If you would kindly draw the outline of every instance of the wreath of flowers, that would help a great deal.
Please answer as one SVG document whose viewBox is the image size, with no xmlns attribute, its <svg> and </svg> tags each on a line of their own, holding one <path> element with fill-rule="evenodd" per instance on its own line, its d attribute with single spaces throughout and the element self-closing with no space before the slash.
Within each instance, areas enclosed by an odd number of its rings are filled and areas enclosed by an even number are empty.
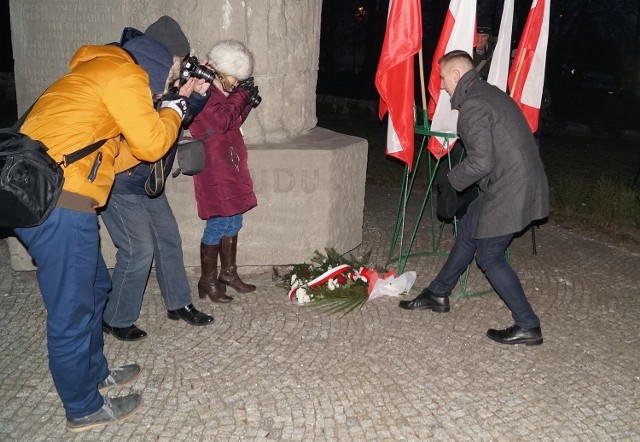
<svg viewBox="0 0 640 442">
<path fill-rule="evenodd" d="M 345 257 L 341 255 L 333 248 L 325 248 L 325 254 L 315 251 L 310 263 L 294 264 L 289 272 L 281 274 L 273 267 L 273 279 L 277 281 L 276 285 L 288 290 L 288 296 L 290 301 L 300 304 L 318 307 L 329 313 L 335 313 L 339 312 L 346 314 L 363 305 L 369 298 L 371 283 L 378 279 L 378 270 L 385 272 L 381 269 L 376 270 L 366 267 L 370 258 L 370 252 L 358 259 L 352 255 Z"/>
</svg>

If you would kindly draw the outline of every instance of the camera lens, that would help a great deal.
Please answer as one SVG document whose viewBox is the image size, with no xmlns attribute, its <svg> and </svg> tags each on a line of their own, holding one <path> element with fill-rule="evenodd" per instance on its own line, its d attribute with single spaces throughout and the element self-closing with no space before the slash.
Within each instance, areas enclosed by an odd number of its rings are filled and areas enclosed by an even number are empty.
<svg viewBox="0 0 640 442">
<path fill-rule="evenodd" d="M 214 79 L 214 72 L 210 69 L 204 66 L 199 65 L 193 70 L 192 75 L 194 77 L 200 79 L 202 79 L 209 83 L 212 83 Z"/>
<path fill-rule="evenodd" d="M 200 65 L 197 57 L 193 56 L 188 56 L 183 59 L 181 66 L 180 77 L 180 86 L 184 85 L 190 77 L 192 77 L 200 79 L 204 79 L 207 83 L 212 83 L 214 79 L 214 71 L 210 69 L 205 66 Z"/>
</svg>

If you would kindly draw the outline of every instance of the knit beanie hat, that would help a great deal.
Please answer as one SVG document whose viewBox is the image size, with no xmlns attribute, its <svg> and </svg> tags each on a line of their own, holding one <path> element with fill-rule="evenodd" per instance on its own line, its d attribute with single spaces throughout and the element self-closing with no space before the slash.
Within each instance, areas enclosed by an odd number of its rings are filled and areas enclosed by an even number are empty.
<svg viewBox="0 0 640 442">
<path fill-rule="evenodd" d="M 253 55 L 245 45 L 239 41 L 233 40 L 224 40 L 215 44 L 211 50 L 207 54 L 208 59 L 215 70 L 227 75 L 235 77 L 239 81 L 245 80 L 251 76 L 253 71 L 254 61 Z"/>
<path fill-rule="evenodd" d="M 150 87 L 153 94 L 159 94 L 164 92 L 165 85 L 171 68 L 173 64 L 173 56 L 163 44 L 152 38 L 143 35 L 134 38 L 126 42 L 123 46 L 135 59 L 138 65 L 145 70 L 149 77 Z"/>
<path fill-rule="evenodd" d="M 166 46 L 172 54 L 180 57 L 184 57 L 190 53 L 190 47 L 189 42 L 186 36 L 183 32 L 179 24 L 170 16 L 162 16 L 148 27 L 144 32 L 144 34 L 157 40 Z"/>
</svg>

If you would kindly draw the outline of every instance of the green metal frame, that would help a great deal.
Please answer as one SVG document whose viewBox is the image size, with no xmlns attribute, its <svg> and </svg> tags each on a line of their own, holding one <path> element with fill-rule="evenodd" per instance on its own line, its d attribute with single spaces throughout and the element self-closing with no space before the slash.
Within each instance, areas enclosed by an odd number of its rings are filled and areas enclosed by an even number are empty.
<svg viewBox="0 0 640 442">
<path fill-rule="evenodd" d="M 397 262 L 397 274 L 403 273 L 408 260 L 413 257 L 426 256 L 448 256 L 449 252 L 440 250 L 441 241 L 446 223 L 441 221 L 439 227 L 436 226 L 437 219 L 433 194 L 433 186 L 437 170 L 441 159 L 434 160 L 430 155 L 427 159 L 428 171 L 428 185 L 417 217 L 410 236 L 405 245 L 405 231 L 407 227 L 406 211 L 414 186 L 422 155 L 426 150 L 426 144 L 430 136 L 444 137 L 446 148 L 452 139 L 457 138 L 457 134 L 431 131 L 425 109 L 422 111 L 422 122 L 416 122 L 415 133 L 422 135 L 422 140 L 413 169 L 410 173 L 406 164 L 396 211 L 396 219 L 392 235 L 387 262 Z M 412 252 L 413 247 L 420 224 L 427 208 L 428 203 L 429 207 L 431 234 L 431 250 Z M 451 295 L 452 298 L 465 298 L 482 296 L 493 291 L 489 289 L 470 293 L 468 289 L 470 265 L 460 278 L 458 286 L 459 290 Z M 453 225 L 453 233 L 457 235 L 457 220 L 454 216 Z M 446 154 L 448 165 L 451 169 L 451 160 L 450 153 Z"/>
</svg>

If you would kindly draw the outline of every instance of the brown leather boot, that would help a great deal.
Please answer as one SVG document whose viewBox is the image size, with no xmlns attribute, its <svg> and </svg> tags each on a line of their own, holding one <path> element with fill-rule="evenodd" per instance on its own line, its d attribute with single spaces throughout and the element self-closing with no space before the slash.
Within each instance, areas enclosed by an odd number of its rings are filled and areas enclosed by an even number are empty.
<svg viewBox="0 0 640 442">
<path fill-rule="evenodd" d="M 198 283 L 199 298 L 202 299 L 207 296 L 215 303 L 227 303 L 233 300 L 233 298 L 224 294 L 223 287 L 218 281 L 217 276 L 217 264 L 220 245 L 209 245 L 201 243 L 200 247 L 201 265 L 201 277 Z"/>
<path fill-rule="evenodd" d="M 238 293 L 247 293 L 252 292 L 256 289 L 255 285 L 244 283 L 240 278 L 237 272 L 236 260 L 237 244 L 237 235 L 232 237 L 226 236 L 222 236 L 220 243 L 220 253 L 221 267 L 220 274 L 218 279 L 221 284 L 225 284 L 231 287 Z"/>
</svg>

